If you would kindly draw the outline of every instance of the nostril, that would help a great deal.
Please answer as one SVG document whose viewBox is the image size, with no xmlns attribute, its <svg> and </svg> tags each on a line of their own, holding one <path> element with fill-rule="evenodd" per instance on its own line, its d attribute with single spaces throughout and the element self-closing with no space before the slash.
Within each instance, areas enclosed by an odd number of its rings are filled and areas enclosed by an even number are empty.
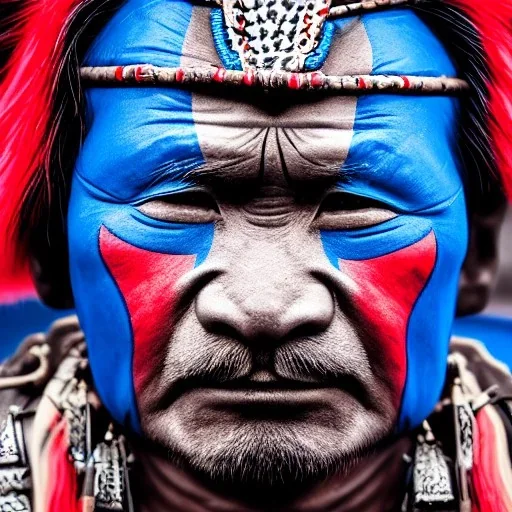
<svg viewBox="0 0 512 512">
<path fill-rule="evenodd" d="M 223 337 L 227 337 L 239 340 L 244 336 L 244 327 L 247 322 L 244 314 L 234 301 L 227 297 L 223 286 L 217 283 L 211 283 L 198 293 L 195 303 L 195 308 L 196 316 L 199 322 L 207 332 Z"/>
<path fill-rule="evenodd" d="M 226 338 L 232 338 L 230 339 L 240 340 L 241 334 L 237 328 L 224 321 L 212 321 L 202 325 L 212 334 Z"/>
<path fill-rule="evenodd" d="M 332 323 L 335 313 L 335 301 L 333 295 L 328 288 L 319 283 L 308 288 L 306 293 L 297 301 L 291 305 L 283 318 L 283 327 L 286 333 L 285 335 L 288 340 L 299 338 L 315 336 L 325 331 Z"/>
<path fill-rule="evenodd" d="M 286 341 L 297 339 L 317 336 L 326 330 L 326 325 L 322 322 L 310 322 L 308 323 L 303 323 L 297 326 L 290 330 L 286 337 Z"/>
</svg>

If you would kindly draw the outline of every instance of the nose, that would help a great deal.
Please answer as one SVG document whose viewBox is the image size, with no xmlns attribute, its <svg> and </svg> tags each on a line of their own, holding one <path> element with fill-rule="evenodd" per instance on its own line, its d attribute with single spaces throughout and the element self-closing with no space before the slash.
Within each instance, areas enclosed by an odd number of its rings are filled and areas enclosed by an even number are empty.
<svg viewBox="0 0 512 512">
<path fill-rule="evenodd" d="M 264 344 L 278 344 L 306 336 L 314 335 L 325 331 L 331 323 L 335 313 L 334 298 L 328 287 L 308 274 L 306 267 L 285 261 L 273 252 L 266 258 L 257 257 L 254 262 L 249 258 L 244 259 L 244 264 L 232 266 L 230 270 L 209 283 L 197 294 L 195 306 L 197 318 L 207 332 L 233 337 L 247 345 L 253 345 L 257 348 Z"/>
</svg>

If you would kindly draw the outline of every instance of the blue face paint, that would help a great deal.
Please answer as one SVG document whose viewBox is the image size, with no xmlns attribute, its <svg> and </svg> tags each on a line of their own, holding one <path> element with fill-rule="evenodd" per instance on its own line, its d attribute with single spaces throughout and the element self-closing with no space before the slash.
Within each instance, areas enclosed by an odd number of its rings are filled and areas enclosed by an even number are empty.
<svg viewBox="0 0 512 512">
<path fill-rule="evenodd" d="M 358 99 L 353 137 L 347 159 L 342 170 L 345 180 L 338 186 L 343 190 L 381 201 L 401 215 L 383 224 L 366 229 L 346 232 L 323 232 L 322 236 L 327 256 L 337 268 L 339 260 L 362 260 L 375 258 L 413 245 L 432 231 L 437 241 L 437 256 L 435 268 L 417 302 L 409 320 L 406 343 L 407 359 L 407 375 L 403 392 L 399 428 L 403 429 L 419 424 L 433 408 L 440 394 L 445 378 L 447 352 L 456 299 L 459 273 L 467 248 L 467 220 L 463 186 L 455 145 L 458 100 L 446 97 L 414 97 L 383 95 L 367 95 Z M 451 76 L 456 74 L 453 64 L 438 40 L 413 12 L 405 9 L 365 15 L 361 18 L 372 47 L 373 59 L 372 74 Z"/>
<path fill-rule="evenodd" d="M 196 264 L 200 264 L 208 253 L 213 237 L 213 224 L 170 224 L 148 218 L 136 210 L 136 205 L 147 198 L 183 190 L 192 186 L 183 179 L 186 172 L 204 163 L 192 118 L 192 98 L 189 92 L 179 90 L 137 89 L 91 89 L 87 91 L 87 108 L 89 131 L 77 161 L 73 179 L 68 218 L 71 275 L 77 311 L 88 342 L 89 356 L 97 388 L 104 403 L 116 419 L 136 430 L 140 430 L 132 373 L 132 329 L 124 300 L 101 257 L 99 245 L 100 230 L 103 225 L 116 237 L 136 247 L 155 252 L 196 255 Z M 184 38 L 190 21 L 193 6 L 185 1 L 147 1 L 131 0 L 118 11 L 90 48 L 86 61 L 102 65 L 150 62 L 163 66 L 179 66 Z M 163 19 L 173 23 L 164 24 Z"/>
</svg>

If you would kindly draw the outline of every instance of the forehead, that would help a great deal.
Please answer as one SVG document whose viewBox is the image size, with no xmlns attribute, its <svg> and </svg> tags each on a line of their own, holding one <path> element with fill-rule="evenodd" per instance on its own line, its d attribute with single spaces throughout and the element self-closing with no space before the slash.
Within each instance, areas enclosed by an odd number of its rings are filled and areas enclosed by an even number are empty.
<svg viewBox="0 0 512 512">
<path fill-rule="evenodd" d="M 87 90 L 88 133 L 77 163 L 77 172 L 97 193 L 118 201 L 131 201 L 147 195 L 188 187 L 190 171 L 200 176 L 214 173 L 228 180 L 234 176 L 258 174 L 262 156 L 269 128 L 275 131 L 284 164 L 300 179 L 336 173 L 346 189 L 392 202 L 401 208 L 430 207 L 449 199 L 460 187 L 460 178 L 454 153 L 457 100 L 445 97 L 414 97 L 374 95 L 291 101 L 277 111 L 269 109 L 269 105 L 246 98 L 228 99 L 169 88 L 99 88 Z M 148 63 L 160 66 L 222 65 L 214 44 L 210 23 L 210 9 L 180 1 L 158 0 L 151 1 L 129 0 L 114 16 L 93 43 L 86 58 L 86 65 L 121 65 Z M 399 74 L 439 76 L 455 74 L 454 66 L 442 45 L 428 27 L 411 10 L 397 9 L 336 21 L 330 50 L 321 70 L 328 74 Z"/>
</svg>

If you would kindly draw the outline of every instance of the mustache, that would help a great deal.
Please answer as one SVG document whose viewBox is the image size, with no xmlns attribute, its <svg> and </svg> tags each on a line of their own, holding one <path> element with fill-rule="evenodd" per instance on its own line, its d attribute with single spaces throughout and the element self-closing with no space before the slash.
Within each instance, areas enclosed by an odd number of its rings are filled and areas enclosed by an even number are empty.
<svg viewBox="0 0 512 512">
<path fill-rule="evenodd" d="M 228 385 L 232 387 L 238 382 L 248 381 L 256 370 L 265 370 L 271 374 L 279 381 L 301 383 L 328 387 L 347 386 L 363 388 L 371 381 L 372 371 L 365 352 L 359 349 L 354 349 L 353 344 L 343 340 L 305 338 L 273 347 L 267 343 L 265 350 L 259 350 L 236 341 L 216 338 L 203 340 L 201 344 L 190 342 L 190 348 L 175 345 L 170 351 L 166 360 L 164 373 L 166 382 L 172 387 L 218 387 Z M 358 394 L 363 394 L 365 389 L 359 389 Z"/>
</svg>

